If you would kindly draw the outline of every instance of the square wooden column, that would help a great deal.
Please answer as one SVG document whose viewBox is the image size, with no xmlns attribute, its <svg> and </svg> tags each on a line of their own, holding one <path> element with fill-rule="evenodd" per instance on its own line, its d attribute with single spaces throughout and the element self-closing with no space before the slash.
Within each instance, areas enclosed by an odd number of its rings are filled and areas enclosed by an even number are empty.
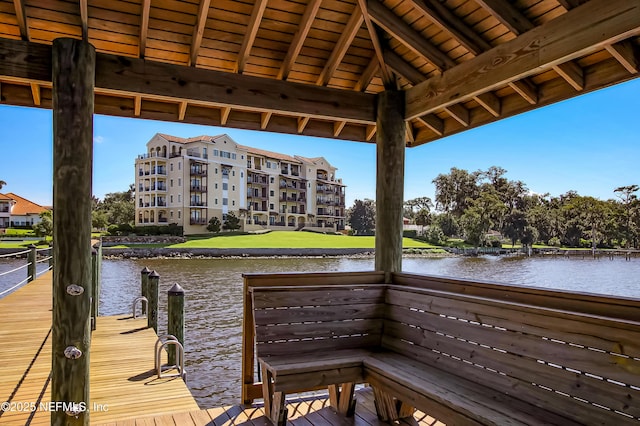
<svg viewBox="0 0 640 426">
<path fill-rule="evenodd" d="M 67 404 L 51 412 L 51 425 L 89 425 L 89 376 L 91 332 L 90 323 L 92 287 L 91 254 L 91 216 L 95 58 L 95 49 L 87 41 L 63 38 L 54 40 L 52 51 L 53 113 L 53 222 L 54 256 L 56 263 L 53 272 L 52 357 L 51 401 Z"/>
<path fill-rule="evenodd" d="M 405 105 L 405 92 L 397 90 L 386 90 L 378 95 L 377 114 L 377 129 L 376 133 L 377 153 L 376 206 L 375 269 L 386 273 L 386 281 L 390 282 L 390 273 L 402 271 L 402 257 L 403 203 L 406 128 L 404 119 Z"/>
</svg>

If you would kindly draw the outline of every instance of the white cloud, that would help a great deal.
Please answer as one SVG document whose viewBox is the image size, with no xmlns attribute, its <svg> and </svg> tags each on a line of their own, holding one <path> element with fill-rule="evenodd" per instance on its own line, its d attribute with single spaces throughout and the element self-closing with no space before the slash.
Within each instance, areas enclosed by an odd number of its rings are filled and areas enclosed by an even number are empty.
<svg viewBox="0 0 640 426">
<path fill-rule="evenodd" d="M 97 135 L 96 137 L 95 135 L 93 140 L 95 142 L 93 143 L 100 144 L 106 141 L 106 139 L 102 136 Z"/>
</svg>

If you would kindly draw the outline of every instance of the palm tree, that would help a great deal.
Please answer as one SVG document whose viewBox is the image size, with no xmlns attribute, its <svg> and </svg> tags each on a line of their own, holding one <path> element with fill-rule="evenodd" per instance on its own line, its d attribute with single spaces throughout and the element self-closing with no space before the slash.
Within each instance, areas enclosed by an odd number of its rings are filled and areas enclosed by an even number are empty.
<svg viewBox="0 0 640 426">
<path fill-rule="evenodd" d="M 4 186 L 8 183 L 4 182 L 6 181 L 0 180 L 0 189 L 4 188 L 2 187 Z"/>
</svg>

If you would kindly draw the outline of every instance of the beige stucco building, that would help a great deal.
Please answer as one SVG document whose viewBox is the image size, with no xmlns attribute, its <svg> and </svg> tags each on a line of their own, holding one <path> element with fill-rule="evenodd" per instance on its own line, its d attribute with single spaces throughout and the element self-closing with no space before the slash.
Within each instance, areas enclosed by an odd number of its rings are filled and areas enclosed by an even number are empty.
<svg viewBox="0 0 640 426">
<path fill-rule="evenodd" d="M 186 139 L 157 133 L 147 144 L 147 153 L 139 156 L 135 163 L 136 189 L 136 226 L 177 224 L 184 227 L 184 234 L 205 233 L 207 224 L 212 217 L 218 217 L 222 223 L 227 214 L 232 212 L 240 218 L 243 230 L 273 229 L 292 230 L 307 228 L 318 228 L 322 230 L 336 230 L 345 228 L 345 185 L 336 176 L 336 169 L 324 157 L 310 158 L 281 154 L 238 144 L 226 134 L 215 136 L 200 136 Z"/>
</svg>

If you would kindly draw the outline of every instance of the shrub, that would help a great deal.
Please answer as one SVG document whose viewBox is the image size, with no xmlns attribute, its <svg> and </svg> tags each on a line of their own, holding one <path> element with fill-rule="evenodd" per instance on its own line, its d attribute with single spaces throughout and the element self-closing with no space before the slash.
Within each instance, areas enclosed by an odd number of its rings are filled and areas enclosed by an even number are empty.
<svg viewBox="0 0 640 426">
<path fill-rule="evenodd" d="M 218 217 L 214 216 L 209 220 L 209 224 L 207 226 L 207 230 L 211 232 L 216 233 L 220 232 L 221 228 L 221 223 Z"/>
<path fill-rule="evenodd" d="M 415 230 L 403 230 L 403 237 L 408 238 L 416 238 L 417 236 L 417 231 Z"/>
</svg>

